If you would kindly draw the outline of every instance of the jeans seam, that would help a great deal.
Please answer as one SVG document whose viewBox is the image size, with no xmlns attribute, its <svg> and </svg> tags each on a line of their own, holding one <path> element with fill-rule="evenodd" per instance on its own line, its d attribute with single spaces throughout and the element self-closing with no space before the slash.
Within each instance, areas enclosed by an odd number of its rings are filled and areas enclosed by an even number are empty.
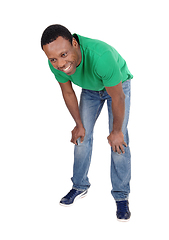
<svg viewBox="0 0 169 240">
<path fill-rule="evenodd" d="M 95 116 L 94 126 L 99 115 L 99 110 L 102 105 L 102 104 L 99 104 L 99 106 L 98 108 Z M 103 103 L 104 104 L 104 103 Z"/>
</svg>

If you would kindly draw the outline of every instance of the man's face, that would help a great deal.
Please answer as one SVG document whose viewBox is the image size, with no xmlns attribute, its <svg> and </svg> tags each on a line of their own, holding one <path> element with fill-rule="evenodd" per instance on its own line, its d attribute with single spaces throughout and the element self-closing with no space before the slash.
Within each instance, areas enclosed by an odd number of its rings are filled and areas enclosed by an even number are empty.
<svg viewBox="0 0 169 240">
<path fill-rule="evenodd" d="M 71 43 L 69 41 L 60 36 L 56 39 L 56 40 L 50 43 L 43 46 L 43 49 L 49 60 L 55 69 L 65 72 L 67 75 L 71 75 L 75 73 L 76 69 L 76 67 L 80 64 L 81 60 L 81 52 L 80 47 L 76 40 L 73 37 L 72 46 Z"/>
</svg>

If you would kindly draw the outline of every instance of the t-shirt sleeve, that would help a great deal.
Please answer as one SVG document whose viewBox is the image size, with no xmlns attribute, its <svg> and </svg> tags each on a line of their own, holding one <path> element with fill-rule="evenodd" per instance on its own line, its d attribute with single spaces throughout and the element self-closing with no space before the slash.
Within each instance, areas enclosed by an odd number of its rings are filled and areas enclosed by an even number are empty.
<svg viewBox="0 0 169 240">
<path fill-rule="evenodd" d="M 120 67 L 118 63 L 118 57 L 114 56 L 113 53 L 114 52 L 108 51 L 103 54 L 103 55 L 99 57 L 98 62 L 97 62 L 95 71 L 98 76 L 100 77 L 103 82 L 103 84 L 105 87 L 109 87 L 114 86 L 118 84 L 122 81 L 122 74 L 120 70 Z"/>
<path fill-rule="evenodd" d="M 54 75 L 57 81 L 61 83 L 65 83 L 69 81 L 69 80 L 66 75 L 65 77 L 63 76 L 62 76 L 61 72 L 60 74 L 58 70 L 53 67 L 50 61 L 48 61 L 48 62 L 50 69 Z"/>
</svg>

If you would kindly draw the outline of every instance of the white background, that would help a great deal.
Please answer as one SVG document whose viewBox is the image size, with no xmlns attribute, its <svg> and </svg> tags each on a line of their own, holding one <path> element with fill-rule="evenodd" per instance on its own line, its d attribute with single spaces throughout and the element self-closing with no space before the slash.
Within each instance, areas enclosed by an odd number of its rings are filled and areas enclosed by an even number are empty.
<svg viewBox="0 0 169 240">
<path fill-rule="evenodd" d="M 169 181 L 168 174 L 168 120 L 168 82 L 169 78 L 168 69 L 169 44 L 168 23 L 168 1 L 145 0 L 139 1 L 134 0 L 98 1 L 93 0 L 77 1 L 34 1 L 21 1 L 17 0 L 1 2 L 0 27 L 0 116 L 0 240 L 22 239 L 26 240 L 83 239 L 132 239 L 169 239 L 168 228 L 168 185 Z M 71 132 L 74 126 L 74 122 L 64 104 L 59 86 L 48 66 L 46 57 L 40 47 L 40 39 L 43 31 L 47 26 L 56 23 L 64 25 L 71 31 L 87 37 L 100 39 L 114 46 L 127 62 L 128 66 L 134 77 L 132 81 L 132 89 L 131 110 L 129 127 L 132 156 L 132 175 L 130 201 L 130 206 L 132 217 L 129 223 L 118 223 L 115 216 L 116 208 L 115 203 L 110 193 L 111 189 L 110 176 L 110 149 L 107 142 L 108 128 L 107 106 L 104 107 L 96 125 L 94 135 L 94 144 L 92 162 L 89 174 L 91 186 L 87 197 L 79 201 L 71 208 L 64 208 L 58 205 L 60 200 L 72 187 L 71 181 L 73 161 L 73 146 L 70 142 Z M 81 89 L 75 86 L 75 90 L 79 99 Z"/>
</svg>

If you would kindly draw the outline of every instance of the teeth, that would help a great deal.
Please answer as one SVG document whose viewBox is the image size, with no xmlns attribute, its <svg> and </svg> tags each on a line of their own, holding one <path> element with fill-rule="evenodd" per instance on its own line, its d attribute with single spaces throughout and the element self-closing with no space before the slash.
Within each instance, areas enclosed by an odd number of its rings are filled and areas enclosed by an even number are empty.
<svg viewBox="0 0 169 240">
<path fill-rule="evenodd" d="M 70 67 L 69 65 L 67 68 L 63 69 L 63 71 L 67 71 Z"/>
</svg>

